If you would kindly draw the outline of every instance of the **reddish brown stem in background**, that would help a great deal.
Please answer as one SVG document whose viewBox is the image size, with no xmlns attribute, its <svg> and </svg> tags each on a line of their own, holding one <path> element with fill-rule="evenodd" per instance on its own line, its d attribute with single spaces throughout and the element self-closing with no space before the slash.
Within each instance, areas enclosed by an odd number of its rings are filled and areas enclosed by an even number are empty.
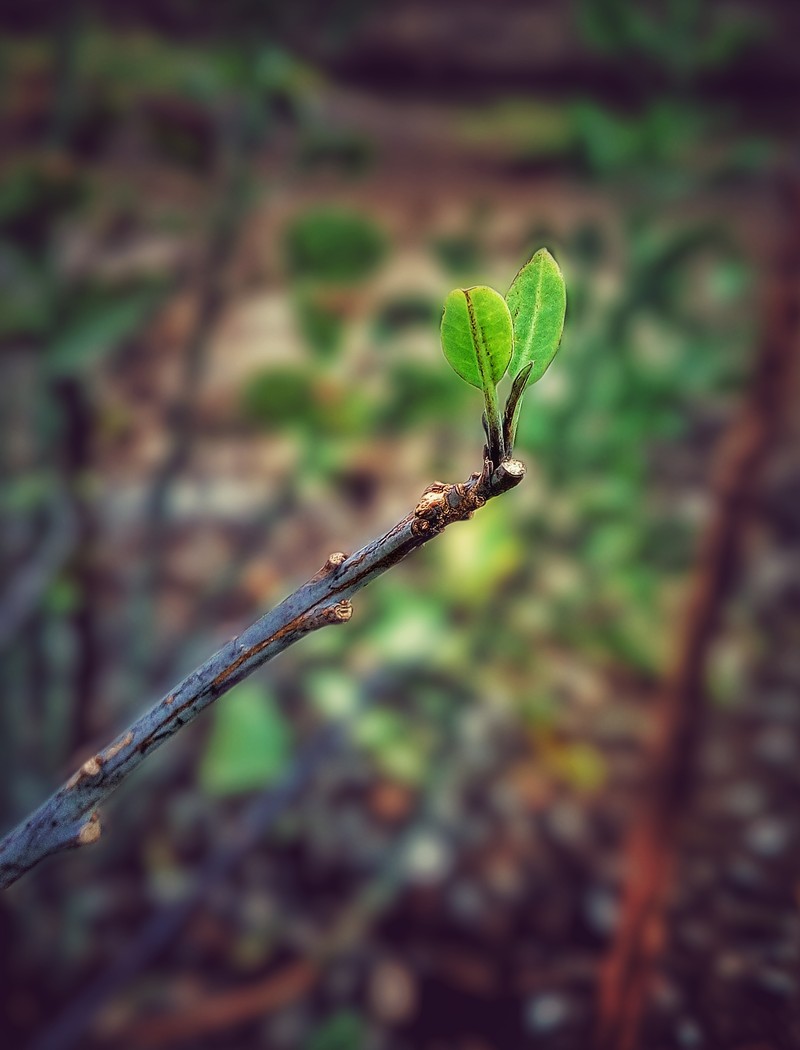
<svg viewBox="0 0 800 1050">
<path fill-rule="evenodd" d="M 724 609 L 737 578 L 765 464 L 779 436 L 793 386 L 800 327 L 800 179 L 794 178 L 781 187 L 783 193 L 781 223 L 785 239 L 765 289 L 763 336 L 743 405 L 722 441 L 714 472 L 715 505 L 703 539 L 677 646 L 674 669 L 665 682 L 658 710 L 659 726 L 649 764 L 649 789 L 626 846 L 626 878 L 619 927 L 600 972 L 597 1046 L 602 1050 L 633 1050 L 638 1040 L 654 968 L 667 940 L 665 912 L 676 866 L 680 826 L 692 797 L 704 717 L 705 682 L 709 655 Z"/>
<path fill-rule="evenodd" d="M 206 992 L 187 1009 L 141 1021 L 124 1035 L 135 1045 L 154 1049 L 177 1044 L 185 1046 L 187 1040 L 206 1037 L 213 1032 L 223 1031 L 267 1015 L 290 1004 L 308 993 L 317 979 L 318 971 L 312 963 L 300 960 L 255 982 L 220 993 Z"/>
</svg>

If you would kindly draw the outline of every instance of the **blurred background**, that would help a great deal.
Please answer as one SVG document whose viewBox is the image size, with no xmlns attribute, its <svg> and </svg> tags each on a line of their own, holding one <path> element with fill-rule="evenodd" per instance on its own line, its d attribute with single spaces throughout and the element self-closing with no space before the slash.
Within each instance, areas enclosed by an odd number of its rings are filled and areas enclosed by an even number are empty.
<svg viewBox="0 0 800 1050">
<path fill-rule="evenodd" d="M 313 636 L 253 676 L 159 751 L 105 805 L 100 843 L 42 864 L 0 898 L 0 1009 L 8 1047 L 172 1047 L 328 1050 L 515 1050 L 519 1047 L 800 1047 L 800 870 L 796 808 L 800 786 L 800 450 L 793 375 L 800 291 L 800 176 L 796 172 L 800 7 L 780 0 L 639 4 L 632 0 L 397 2 L 60 3 L 5 0 L 0 47 L 0 812 L 4 831 L 206 656 L 318 569 L 332 550 L 352 551 L 402 518 L 431 480 L 463 481 L 482 459 L 481 397 L 451 374 L 438 347 L 440 304 L 451 287 L 487 282 L 504 292 L 522 263 L 543 244 L 560 260 L 569 294 L 561 355 L 525 401 L 516 453 L 529 469 L 526 481 L 359 594 L 350 625 Z M 636 862 L 636 828 L 650 828 L 658 863 Z M 641 922 L 630 894 L 636 885 L 657 914 Z M 639 939 L 646 964 L 613 968 Z"/>
</svg>

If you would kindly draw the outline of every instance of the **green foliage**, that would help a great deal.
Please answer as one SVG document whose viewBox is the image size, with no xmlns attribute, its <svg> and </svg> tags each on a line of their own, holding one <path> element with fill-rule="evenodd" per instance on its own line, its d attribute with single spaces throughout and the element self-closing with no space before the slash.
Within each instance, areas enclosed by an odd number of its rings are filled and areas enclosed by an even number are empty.
<svg viewBox="0 0 800 1050">
<path fill-rule="evenodd" d="M 644 107 L 638 114 L 619 113 L 589 101 L 575 103 L 572 110 L 576 151 L 580 159 L 591 172 L 600 177 L 630 176 L 652 171 L 653 166 L 659 166 L 659 182 L 664 183 L 666 175 L 671 174 L 670 181 L 678 185 L 688 182 L 687 159 L 690 152 L 694 152 L 703 135 L 708 133 L 708 115 L 679 100 L 659 99 Z"/>
<path fill-rule="evenodd" d="M 381 429 L 391 433 L 412 429 L 424 420 L 439 418 L 454 406 L 453 385 L 441 368 L 430 368 L 411 361 L 401 361 L 391 369 L 388 378 L 388 397 L 377 416 L 377 422 Z"/>
<path fill-rule="evenodd" d="M 561 243 L 548 234 L 570 265 L 570 351 L 533 412 L 520 414 L 518 442 L 535 458 L 549 496 L 530 525 L 529 544 L 542 605 L 537 615 L 564 645 L 605 658 L 620 659 L 651 673 L 666 659 L 665 591 L 692 560 L 694 528 L 677 501 L 655 502 L 672 475 L 686 469 L 672 453 L 680 436 L 684 441 L 712 402 L 743 380 L 741 351 L 748 343 L 746 272 L 719 229 L 703 225 L 658 224 L 634 215 L 623 228 L 626 255 L 613 296 L 599 289 L 598 273 L 609 266 L 603 240 L 581 228 Z"/>
<path fill-rule="evenodd" d="M 460 143 L 484 157 L 488 154 L 513 170 L 522 170 L 568 155 L 572 143 L 573 131 L 569 106 L 559 100 L 535 98 L 527 94 L 522 97 L 500 98 L 484 105 L 473 104 L 465 107 L 463 114 L 458 118 L 455 131 Z"/>
<path fill-rule="evenodd" d="M 363 713 L 355 726 L 354 735 L 356 742 L 366 750 L 385 773 L 395 779 L 410 783 L 418 783 L 424 779 L 428 761 L 429 743 L 422 728 L 405 714 L 388 709 L 376 708 Z"/>
<path fill-rule="evenodd" d="M 96 290 L 78 300 L 46 351 L 47 370 L 54 376 L 66 376 L 82 373 L 116 350 L 125 341 L 137 333 L 152 314 L 160 299 L 160 291 L 151 287 L 144 287 L 127 292 L 100 292 Z"/>
<path fill-rule="evenodd" d="M 25 252 L 8 242 L 0 242 L 0 336 L 37 336 L 46 331 L 50 321 L 50 298 L 42 267 Z"/>
<path fill-rule="evenodd" d="M 701 0 L 671 0 L 662 4 L 644 5 L 633 0 L 581 0 L 577 7 L 578 25 L 585 39 L 598 50 L 616 56 L 636 57 L 661 67 L 672 76 L 694 75 L 706 69 L 714 69 L 729 63 L 752 42 L 761 29 L 752 15 L 743 16 L 719 4 L 719 10 Z"/>
<path fill-rule="evenodd" d="M 366 1045 L 367 1033 L 364 1021 L 360 1015 L 351 1010 L 341 1010 L 336 1013 L 317 1028 L 304 1045 L 304 1050 L 360 1050 Z"/>
<path fill-rule="evenodd" d="M 314 402 L 311 379 L 306 370 L 290 366 L 284 366 L 264 370 L 249 378 L 243 392 L 243 407 L 246 417 L 267 429 L 279 429 L 289 424 L 302 424 L 308 422 L 314 411 Z"/>
<path fill-rule="evenodd" d="M 245 417 L 266 430 L 273 431 L 290 428 L 310 436 L 344 436 L 362 433 L 372 426 L 376 408 L 370 399 L 356 387 L 310 373 L 307 369 L 293 366 L 277 366 L 257 372 L 247 380 L 242 393 L 242 406 Z M 329 450 L 317 443 L 316 455 L 323 458 Z"/>
<path fill-rule="evenodd" d="M 302 168 L 312 170 L 333 170 L 351 178 L 364 175 L 374 162 L 375 148 L 371 140 L 360 134 L 351 131 L 323 128 L 314 128 L 307 131 L 299 147 L 298 154 L 298 162 Z"/>
<path fill-rule="evenodd" d="M 426 327 L 435 323 L 439 316 L 439 308 L 433 299 L 426 295 L 411 293 L 407 293 L 390 299 L 382 305 L 376 316 L 373 329 L 376 340 L 384 341 L 397 334 L 415 327 Z"/>
<path fill-rule="evenodd" d="M 87 179 L 40 162 L 25 160 L 16 163 L 4 173 L 0 186 L 0 238 L 24 244 L 27 249 L 40 249 L 50 235 L 55 222 L 85 201 L 88 190 Z"/>
<path fill-rule="evenodd" d="M 461 277 L 475 273 L 482 267 L 483 257 L 478 238 L 472 233 L 465 233 L 439 237 L 432 244 L 434 254 L 444 270 L 454 277 Z"/>
<path fill-rule="evenodd" d="M 373 222 L 356 212 L 330 208 L 318 208 L 296 218 L 286 230 L 285 248 L 288 264 L 293 276 L 336 284 L 348 284 L 360 281 L 372 274 L 384 258 L 387 246 L 384 234 Z"/>
<path fill-rule="evenodd" d="M 335 356 L 342 343 L 345 326 L 345 322 L 341 312 L 330 305 L 324 296 L 320 295 L 318 289 L 300 288 L 295 298 L 295 306 L 299 326 L 306 343 L 314 354 L 321 359 L 327 359 Z"/>
<path fill-rule="evenodd" d="M 269 694 L 260 686 L 251 682 L 245 682 L 236 687 L 224 701 L 214 706 L 212 730 L 199 769 L 200 785 L 209 794 L 223 796 L 256 790 L 272 782 L 284 769 L 291 756 L 292 745 L 290 728 Z"/>
</svg>

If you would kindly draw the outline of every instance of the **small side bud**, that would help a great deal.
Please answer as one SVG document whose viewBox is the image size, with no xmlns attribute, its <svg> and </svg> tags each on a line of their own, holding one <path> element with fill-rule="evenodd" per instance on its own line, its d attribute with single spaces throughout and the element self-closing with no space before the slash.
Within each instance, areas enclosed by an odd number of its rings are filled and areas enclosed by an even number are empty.
<svg viewBox="0 0 800 1050">
<path fill-rule="evenodd" d="M 326 616 L 331 624 L 346 623 L 351 619 L 353 611 L 352 603 L 346 599 L 337 603 L 326 611 Z"/>
<path fill-rule="evenodd" d="M 348 555 L 342 552 L 334 552 L 329 555 L 324 564 L 312 578 L 312 581 L 319 581 L 334 573 L 346 562 Z"/>
<path fill-rule="evenodd" d="M 95 777 L 102 771 L 103 759 L 101 755 L 95 755 L 84 762 L 68 781 L 66 786 L 70 789 L 74 788 L 83 780 Z"/>
<path fill-rule="evenodd" d="M 77 836 L 77 846 L 83 846 L 96 842 L 100 838 L 102 829 L 98 813 L 94 812 L 89 819 L 80 829 Z"/>
</svg>

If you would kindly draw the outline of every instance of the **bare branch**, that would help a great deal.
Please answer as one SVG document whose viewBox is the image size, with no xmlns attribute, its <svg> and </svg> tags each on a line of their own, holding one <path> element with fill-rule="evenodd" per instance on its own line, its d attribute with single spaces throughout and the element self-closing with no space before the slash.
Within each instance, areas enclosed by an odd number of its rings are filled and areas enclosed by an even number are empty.
<svg viewBox="0 0 800 1050">
<path fill-rule="evenodd" d="M 332 554 L 317 574 L 239 636 L 221 648 L 104 749 L 89 759 L 56 793 L 0 842 L 0 887 L 7 887 L 46 856 L 95 841 L 101 833 L 97 807 L 152 751 L 245 677 L 307 634 L 325 625 L 346 623 L 352 612 L 350 600 L 359 590 L 456 521 L 465 520 L 490 499 L 516 486 L 524 478 L 525 468 L 518 460 L 504 461 L 495 470 L 487 458 L 482 473 L 472 475 L 465 484 L 434 483 L 426 489 L 415 509 L 385 534 L 350 556 L 340 553 Z"/>
</svg>

